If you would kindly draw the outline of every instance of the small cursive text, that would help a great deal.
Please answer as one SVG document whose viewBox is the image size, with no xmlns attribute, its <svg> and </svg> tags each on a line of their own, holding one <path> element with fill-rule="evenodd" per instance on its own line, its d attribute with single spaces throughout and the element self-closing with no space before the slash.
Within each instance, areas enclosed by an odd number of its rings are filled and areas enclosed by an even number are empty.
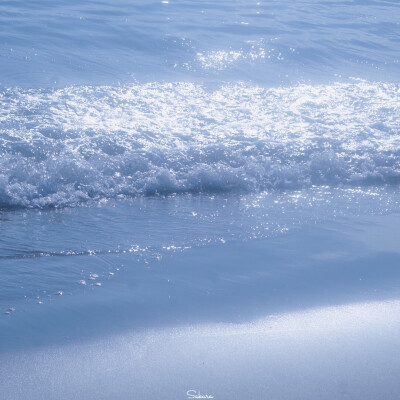
<svg viewBox="0 0 400 400">
<path fill-rule="evenodd" d="M 206 394 L 204 395 L 201 394 L 200 391 L 192 390 L 188 390 L 186 393 L 188 397 L 188 399 L 214 399 L 214 396 Z"/>
</svg>

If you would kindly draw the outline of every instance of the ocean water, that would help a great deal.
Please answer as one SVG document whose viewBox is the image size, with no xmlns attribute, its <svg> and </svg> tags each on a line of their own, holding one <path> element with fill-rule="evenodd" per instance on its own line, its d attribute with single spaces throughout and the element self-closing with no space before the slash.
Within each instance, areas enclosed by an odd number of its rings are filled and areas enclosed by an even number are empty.
<svg viewBox="0 0 400 400">
<path fill-rule="evenodd" d="M 398 312 L 398 223 L 400 171 L 400 2 L 393 0 L 204 1 L 184 0 L 152 1 L 114 0 L 91 1 L 9 0 L 0 3 L 0 358 L 0 381 L 6 398 L 76 398 L 86 379 L 99 388 L 84 398 L 158 398 L 165 392 L 171 398 L 186 398 L 186 388 L 236 398 L 258 398 L 260 391 L 277 398 L 293 398 L 300 373 L 291 367 L 298 356 L 305 369 L 314 336 L 316 349 L 324 345 L 324 335 L 315 327 L 331 318 L 326 337 L 333 344 L 311 359 L 324 367 L 309 370 L 301 398 L 371 398 L 390 396 L 399 389 L 392 379 L 400 365 L 390 356 L 398 321 L 377 317 Z M 272 373 L 271 382 L 264 384 L 261 374 L 252 377 L 231 359 L 240 344 L 259 354 L 258 367 Z M 339 372 L 346 359 L 329 361 L 342 343 L 360 370 L 351 383 Z M 122 376 L 105 385 L 98 355 L 100 347 L 103 357 L 122 367 Z M 198 360 L 211 345 L 215 353 L 208 361 L 218 365 L 212 380 L 200 364 L 190 363 L 190 354 Z M 376 346 L 382 330 L 390 343 L 382 350 L 382 359 L 375 354 L 365 362 L 365 349 Z M 56 355 L 67 370 L 55 366 L 38 373 L 33 365 L 47 365 Z M 167 358 L 180 371 L 168 385 L 168 373 L 163 366 Z M 333 382 L 324 395 L 317 381 L 325 382 L 333 370 Z M 98 376 L 78 375 L 73 366 L 78 362 L 81 372 L 94 367 Z M 379 379 L 367 364 L 392 370 Z M 346 319 L 347 312 L 356 315 L 361 314 L 359 327 Z M 134 359 L 131 364 L 121 354 L 126 346 Z M 272 372 L 279 363 L 278 351 L 283 351 L 282 369 Z M 376 384 L 373 391 L 361 387 L 366 380 Z M 162 350 L 162 341 L 170 341 L 171 351 Z M 156 372 L 144 373 L 154 359 Z M 66 375 L 74 387 L 64 391 Z M 197 381 L 187 376 L 200 368 Z M 299 346 L 293 355 L 281 349 Z M 250 362 L 248 355 L 240 355 L 244 366 Z M 253 334 L 260 347 L 248 344 Z M 235 377 L 229 389 L 221 383 Z M 189 344 L 191 335 L 198 339 L 191 348 Z M 181 359 L 180 343 L 187 353 Z M 238 342 L 225 339 L 236 334 Z M 265 355 L 272 348 L 271 362 Z M 286 332 L 272 347 L 280 332 Z M 348 339 L 357 345 L 348 349 Z M 215 333 L 215 340 L 203 339 Z"/>
</svg>

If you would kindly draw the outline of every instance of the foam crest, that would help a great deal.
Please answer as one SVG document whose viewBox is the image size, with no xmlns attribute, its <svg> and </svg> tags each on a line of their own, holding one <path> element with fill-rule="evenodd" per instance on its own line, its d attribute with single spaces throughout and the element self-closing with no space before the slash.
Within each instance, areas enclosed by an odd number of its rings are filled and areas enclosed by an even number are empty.
<svg viewBox="0 0 400 400">
<path fill-rule="evenodd" d="M 158 83 L 136 84 L 119 87 L 69 87 L 57 90 L 26 90 L 15 88 L 3 90 L 0 95 L 0 204 L 4 207 L 38 207 L 71 205 L 92 199 L 187 192 L 194 193 L 208 193 L 240 191 L 251 192 L 284 188 L 294 189 L 319 185 L 354 185 L 397 184 L 400 180 L 400 141 L 399 137 L 400 87 L 394 84 L 374 83 L 357 80 L 351 83 L 314 86 L 308 85 L 268 89 L 241 84 L 227 85 L 213 91 L 192 83 L 162 84 Z"/>
</svg>

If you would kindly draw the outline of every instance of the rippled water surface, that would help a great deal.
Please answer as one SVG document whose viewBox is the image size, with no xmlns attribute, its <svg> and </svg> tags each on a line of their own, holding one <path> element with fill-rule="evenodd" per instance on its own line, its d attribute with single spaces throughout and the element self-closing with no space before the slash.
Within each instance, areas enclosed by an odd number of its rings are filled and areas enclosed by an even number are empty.
<svg viewBox="0 0 400 400">
<path fill-rule="evenodd" d="M 295 84 L 302 81 L 314 83 L 339 76 L 399 82 L 399 3 L 395 0 L 346 1 L 308 0 L 285 2 L 280 0 L 262 1 L 224 0 L 216 2 L 186 0 L 156 1 L 55 1 L 15 0 L 2 2 L 0 10 L 1 59 L 0 82 L 3 87 L 63 87 L 71 85 L 117 85 L 131 82 L 135 78 L 141 81 L 168 81 L 213 82 L 238 80 L 249 80 L 264 85 Z"/>
<path fill-rule="evenodd" d="M 8 316 L 29 302 L 42 304 L 57 295 L 78 293 L 83 286 L 99 287 L 107 280 L 118 280 L 119 269 L 134 265 L 143 270 L 170 252 L 196 247 L 274 237 L 329 219 L 393 213 L 399 206 L 400 157 L 400 2 L 387 0 L 217 1 L 55 1 L 13 0 L 0 3 L 0 250 L 1 308 Z"/>
</svg>

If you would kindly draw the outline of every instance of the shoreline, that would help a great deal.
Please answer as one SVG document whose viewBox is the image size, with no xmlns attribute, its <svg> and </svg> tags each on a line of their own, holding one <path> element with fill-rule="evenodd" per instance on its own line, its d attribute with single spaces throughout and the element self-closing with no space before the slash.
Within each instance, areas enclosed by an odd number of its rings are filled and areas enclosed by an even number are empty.
<svg viewBox="0 0 400 400">
<path fill-rule="evenodd" d="M 246 323 L 272 314 L 277 315 L 317 308 L 364 302 L 392 300 L 400 297 L 400 271 L 397 267 L 400 257 L 395 238 L 399 237 L 400 215 L 393 214 L 342 219 L 318 225 L 304 227 L 279 237 L 196 247 L 166 256 L 161 260 L 153 260 L 148 264 L 139 264 L 129 255 L 117 255 L 118 262 L 125 266 L 118 276 L 102 283 L 102 288 L 88 287 L 77 293 L 54 296 L 47 304 L 38 305 L 34 302 L 26 303 L 22 311 L 18 309 L 10 315 L 1 315 L 0 353 L 9 353 L 18 349 L 87 341 L 128 331 L 140 331 L 155 327 L 187 326 L 200 323 Z M 74 263 L 79 261 L 79 257 L 69 257 L 66 262 Z M 87 257 L 81 256 L 80 261 L 84 262 Z M 25 336 L 29 329 L 30 337 Z"/>
</svg>

